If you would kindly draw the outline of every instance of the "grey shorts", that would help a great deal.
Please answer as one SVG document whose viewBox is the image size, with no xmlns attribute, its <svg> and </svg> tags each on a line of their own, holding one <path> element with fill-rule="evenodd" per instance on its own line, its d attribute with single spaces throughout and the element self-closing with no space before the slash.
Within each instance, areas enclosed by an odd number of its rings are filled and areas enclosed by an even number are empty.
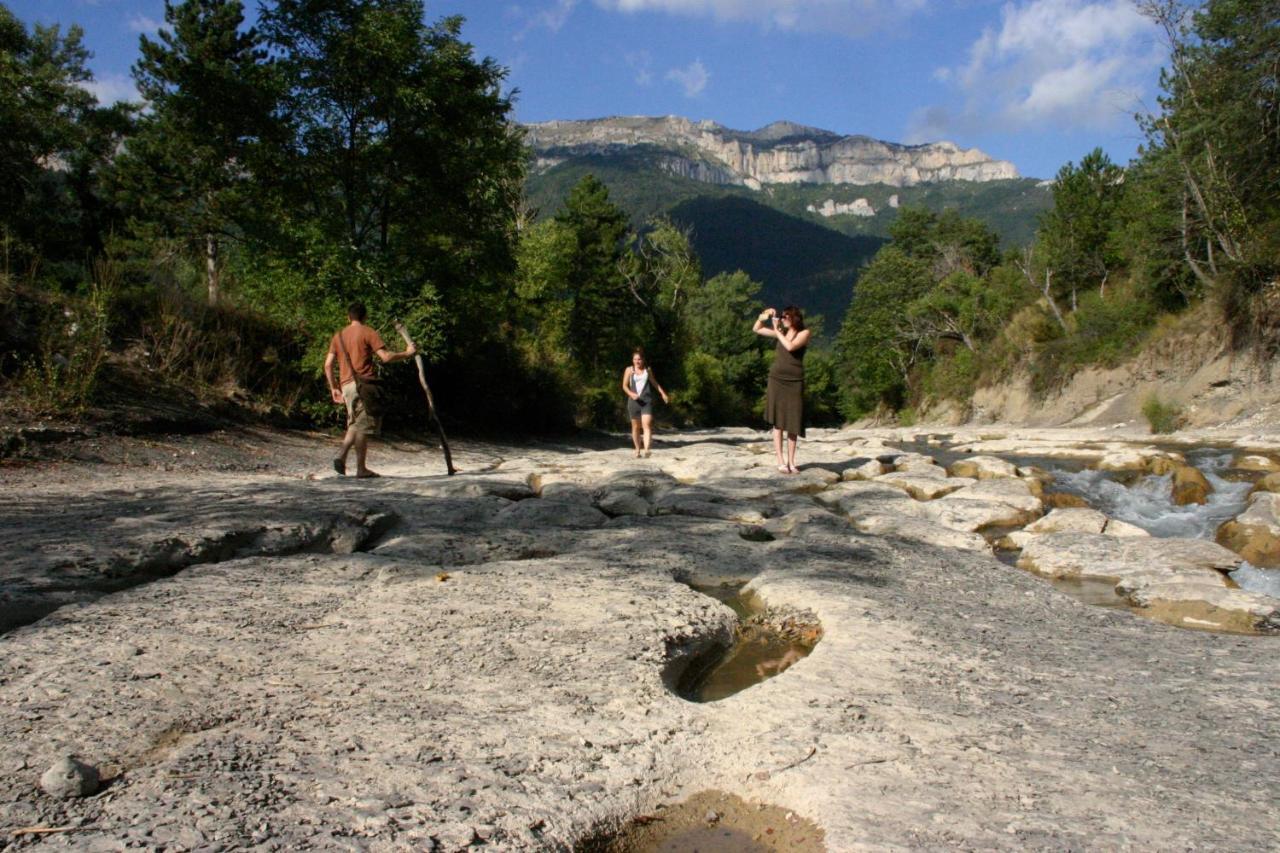
<svg viewBox="0 0 1280 853">
<path fill-rule="evenodd" d="M 652 416 L 653 408 L 653 402 L 651 397 L 645 397 L 639 400 L 628 398 L 627 408 L 630 419 L 635 420 L 639 420 L 644 415 L 648 415 Z"/>
</svg>

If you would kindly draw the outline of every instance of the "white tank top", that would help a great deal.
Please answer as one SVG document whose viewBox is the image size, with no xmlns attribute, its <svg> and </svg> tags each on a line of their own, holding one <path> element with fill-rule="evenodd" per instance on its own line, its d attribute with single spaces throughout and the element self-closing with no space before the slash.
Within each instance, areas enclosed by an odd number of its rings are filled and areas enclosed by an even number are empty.
<svg viewBox="0 0 1280 853">
<path fill-rule="evenodd" d="M 648 372 L 647 369 L 643 371 L 637 371 L 633 370 L 632 377 L 633 386 L 635 391 L 638 395 L 643 395 L 648 378 Z"/>
</svg>

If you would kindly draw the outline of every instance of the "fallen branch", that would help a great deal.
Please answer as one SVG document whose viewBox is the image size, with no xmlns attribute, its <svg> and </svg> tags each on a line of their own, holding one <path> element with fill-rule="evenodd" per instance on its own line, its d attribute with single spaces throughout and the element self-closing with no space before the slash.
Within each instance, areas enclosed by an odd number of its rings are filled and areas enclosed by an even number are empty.
<svg viewBox="0 0 1280 853">
<path fill-rule="evenodd" d="M 29 827 L 21 828 L 11 831 L 11 836 L 16 837 L 27 835 L 43 835 L 75 831 L 88 828 L 89 827 L 73 826 L 50 827 L 42 826 L 31 826 Z"/>
<path fill-rule="evenodd" d="M 816 754 L 817 746 L 812 746 L 807 754 L 801 758 L 795 761 L 781 767 L 773 771 L 759 771 L 748 775 L 748 780 L 753 776 L 759 779 L 767 779 L 773 774 L 780 773 L 798 766 L 811 758 Z"/>
<path fill-rule="evenodd" d="M 893 757 L 875 757 L 868 759 L 862 760 L 846 766 L 844 769 L 852 769 L 856 767 L 890 762 L 897 759 Z"/>
</svg>

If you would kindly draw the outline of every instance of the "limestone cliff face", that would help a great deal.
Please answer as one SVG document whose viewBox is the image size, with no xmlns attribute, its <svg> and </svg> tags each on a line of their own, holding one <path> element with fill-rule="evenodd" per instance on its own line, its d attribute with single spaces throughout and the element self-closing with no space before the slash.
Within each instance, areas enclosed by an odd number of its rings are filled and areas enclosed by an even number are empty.
<svg viewBox="0 0 1280 853">
<path fill-rule="evenodd" d="M 543 170 L 578 155 L 619 153 L 644 148 L 661 152 L 661 167 L 697 180 L 743 185 L 757 189 L 766 184 L 797 183 L 874 184 L 905 186 L 948 180 L 987 181 L 1020 177 L 1011 162 L 995 160 L 977 149 L 961 149 L 949 141 L 909 146 L 858 136 L 845 136 L 788 122 L 776 122 L 753 132 L 735 131 L 710 121 L 695 121 L 675 116 L 659 117 L 620 117 L 575 121 L 553 121 L 527 125 L 528 139 L 535 152 L 535 170 Z"/>
</svg>

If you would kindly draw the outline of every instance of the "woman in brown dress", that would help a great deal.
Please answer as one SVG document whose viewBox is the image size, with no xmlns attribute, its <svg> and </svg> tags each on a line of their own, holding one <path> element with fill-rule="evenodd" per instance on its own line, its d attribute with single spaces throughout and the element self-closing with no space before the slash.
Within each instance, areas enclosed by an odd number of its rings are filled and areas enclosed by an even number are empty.
<svg viewBox="0 0 1280 853">
<path fill-rule="evenodd" d="M 804 435 L 803 407 L 804 377 L 803 359 L 811 333 L 806 329 L 800 309 L 789 305 L 780 315 L 772 308 L 766 309 L 756 320 L 752 331 L 762 336 L 775 338 L 777 342 L 767 385 L 765 415 L 773 428 L 773 437 L 779 472 L 796 473 L 795 457 L 799 437 Z M 788 452 L 784 457 L 783 438 L 784 431 L 788 439 Z"/>
</svg>

